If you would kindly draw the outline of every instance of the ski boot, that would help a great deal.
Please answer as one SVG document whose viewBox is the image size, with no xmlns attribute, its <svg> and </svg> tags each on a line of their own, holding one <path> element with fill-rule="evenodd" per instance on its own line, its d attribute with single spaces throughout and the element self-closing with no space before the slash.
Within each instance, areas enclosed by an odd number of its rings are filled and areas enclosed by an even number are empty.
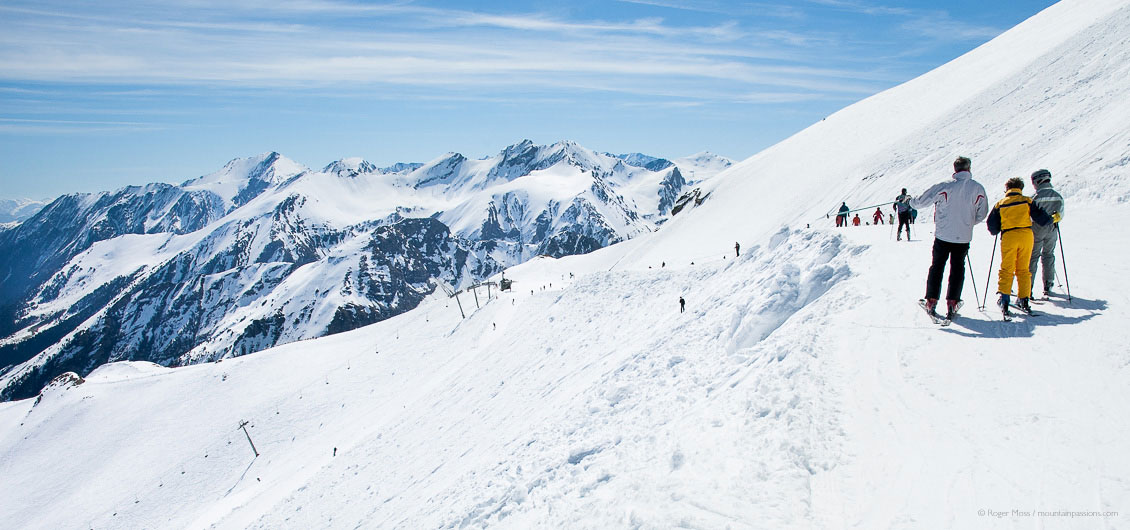
<svg viewBox="0 0 1130 530">
<path fill-rule="evenodd" d="M 962 301 L 958 300 L 947 300 L 947 312 L 945 320 L 950 321 L 954 320 L 958 314 L 959 309 L 962 305 Z"/>
<path fill-rule="evenodd" d="M 1032 310 L 1029 304 L 1029 298 L 1019 298 L 1017 301 L 1016 307 L 1025 314 L 1030 315 L 1032 314 Z"/>
<path fill-rule="evenodd" d="M 1011 320 L 1011 313 L 1009 310 L 1010 299 L 1010 295 L 1001 293 L 997 303 L 1002 312 L 1002 317 L 1006 320 Z"/>
<path fill-rule="evenodd" d="M 940 323 L 944 320 L 936 311 L 937 299 L 920 299 L 919 302 L 920 306 L 924 309 L 930 319 L 936 323 Z"/>
</svg>

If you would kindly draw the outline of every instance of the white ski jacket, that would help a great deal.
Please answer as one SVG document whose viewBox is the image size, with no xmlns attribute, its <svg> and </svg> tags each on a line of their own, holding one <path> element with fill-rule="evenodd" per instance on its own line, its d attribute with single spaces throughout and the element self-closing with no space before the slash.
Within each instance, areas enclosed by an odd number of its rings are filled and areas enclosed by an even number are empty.
<svg viewBox="0 0 1130 530">
<path fill-rule="evenodd" d="M 921 209 L 932 204 L 935 205 L 935 238 L 952 243 L 969 243 L 972 238 L 973 226 L 984 221 L 989 211 L 988 201 L 984 187 L 972 178 L 971 173 L 966 170 L 954 174 L 951 180 L 939 183 L 931 187 L 909 202 L 913 208 Z"/>
</svg>

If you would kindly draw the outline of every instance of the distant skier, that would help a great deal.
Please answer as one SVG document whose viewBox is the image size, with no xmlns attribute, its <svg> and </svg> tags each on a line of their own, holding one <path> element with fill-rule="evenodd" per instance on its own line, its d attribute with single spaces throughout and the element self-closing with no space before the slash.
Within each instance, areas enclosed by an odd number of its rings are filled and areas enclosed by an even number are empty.
<svg viewBox="0 0 1130 530">
<path fill-rule="evenodd" d="M 935 239 L 932 249 L 932 260 L 926 281 L 925 308 L 932 318 L 939 319 L 936 308 L 941 289 L 941 279 L 948 259 L 950 268 L 947 292 L 947 319 L 951 320 L 956 314 L 961 297 L 965 272 L 965 261 L 972 237 L 973 226 L 983 221 L 989 213 L 985 188 L 971 177 L 971 160 L 960 155 L 953 163 L 955 173 L 947 180 L 934 185 L 908 203 L 911 208 L 921 208 L 931 205 L 935 205 Z"/>
<path fill-rule="evenodd" d="M 836 226 L 839 227 L 846 227 L 848 224 L 848 217 L 850 212 L 850 208 L 846 204 L 844 201 L 838 211 Z"/>
<path fill-rule="evenodd" d="M 909 202 L 913 198 L 907 192 L 907 188 L 902 188 L 902 192 L 895 200 L 895 204 L 893 208 L 898 212 L 898 219 L 897 240 L 901 240 L 903 228 L 905 226 L 908 243 L 910 240 L 911 208 Z"/>
<path fill-rule="evenodd" d="M 1006 184 L 1006 196 L 996 204 L 989 215 L 987 224 L 990 233 L 1001 236 L 1001 262 L 998 279 L 998 305 L 1005 316 L 1009 316 L 1010 295 L 1015 277 L 1018 288 L 1017 308 L 1026 313 L 1031 313 L 1029 302 L 1032 286 L 1031 272 L 1028 267 L 1033 245 L 1033 221 L 1040 225 L 1053 225 L 1053 218 L 1022 193 L 1023 181 L 1019 178 L 1010 178 Z"/>
<path fill-rule="evenodd" d="M 739 257 L 740 255 L 740 244 L 737 242 L 735 242 L 735 247 L 734 245 L 735 251 L 735 257 Z"/>
<path fill-rule="evenodd" d="M 1041 169 L 1031 174 L 1031 180 L 1036 191 L 1032 198 L 1036 206 L 1052 216 L 1054 223 L 1046 226 L 1033 225 L 1032 229 L 1034 240 L 1029 266 L 1034 289 L 1037 267 L 1041 262 L 1043 269 L 1043 292 L 1045 299 L 1051 294 L 1055 276 L 1055 257 L 1054 252 L 1058 237 L 1058 224 L 1064 215 L 1065 207 L 1063 197 L 1053 189 L 1051 182 L 1051 172 L 1045 169 Z"/>
<path fill-rule="evenodd" d="M 857 215 L 856 213 L 852 221 L 853 226 L 860 226 L 861 222 L 861 218 L 860 220 L 858 213 Z"/>
<path fill-rule="evenodd" d="M 873 215 L 873 224 L 878 225 L 883 224 L 884 215 L 880 207 L 877 207 Z"/>
<path fill-rule="evenodd" d="M 685 310 L 685 302 L 684 298 L 680 296 L 679 298 L 680 312 L 682 314 Z"/>
</svg>

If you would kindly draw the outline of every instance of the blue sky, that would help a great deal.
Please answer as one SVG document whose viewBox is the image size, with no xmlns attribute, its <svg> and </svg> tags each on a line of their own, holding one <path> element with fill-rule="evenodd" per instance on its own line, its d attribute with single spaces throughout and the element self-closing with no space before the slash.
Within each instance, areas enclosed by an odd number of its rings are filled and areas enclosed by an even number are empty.
<svg viewBox="0 0 1130 530">
<path fill-rule="evenodd" d="M 595 150 L 679 158 L 705 149 L 740 161 L 849 104 L 944 64 L 1054 3 L 1050 0 L 954 1 L 819 0 L 732 2 L 705 0 L 557 1 L 499 2 L 283 0 L 144 2 L 89 2 L 1 0 L 0 15 L 0 198 L 47 198 L 70 192 L 91 192 L 156 181 L 177 183 L 218 169 L 229 160 L 275 150 L 315 169 L 343 157 L 360 156 L 381 166 L 430 160 L 450 150 L 481 158 L 526 138 L 542 144 L 568 139 Z"/>
</svg>

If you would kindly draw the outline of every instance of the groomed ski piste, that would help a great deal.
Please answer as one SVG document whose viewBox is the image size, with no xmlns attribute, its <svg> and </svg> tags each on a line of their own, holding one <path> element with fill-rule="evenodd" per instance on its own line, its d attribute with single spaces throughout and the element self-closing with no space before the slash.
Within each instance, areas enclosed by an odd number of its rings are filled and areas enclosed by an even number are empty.
<svg viewBox="0 0 1130 530">
<path fill-rule="evenodd" d="M 661 230 L 584 256 L 533 260 L 507 271 L 513 290 L 433 296 L 412 312 L 357 330 L 216 363 L 171 369 L 140 363 L 115 363 L 98 368 L 80 384 L 46 388 L 39 400 L 0 403 L 0 522 L 17 528 L 1122 528 L 1130 514 L 1130 348 L 1127 344 L 1129 251 L 1124 248 L 1130 159 L 1130 44 L 1130 5 L 1121 0 L 1060 3 L 970 53 L 924 76 L 852 106 L 716 177 L 705 202 L 674 217 Z M 951 160 L 960 153 L 973 158 L 973 174 L 996 202 L 1008 177 L 1023 176 L 1046 166 L 1069 206 L 1061 228 L 1072 300 L 1057 298 L 1039 306 L 1040 317 L 1001 322 L 994 304 L 996 258 L 989 268 L 993 239 L 981 224 L 975 228 L 962 316 L 946 328 L 933 324 L 914 303 L 923 294 L 932 238 L 931 211 L 922 211 L 910 241 L 896 241 L 889 225 L 838 228 L 824 214 L 846 200 L 853 207 L 888 202 L 905 186 L 914 194 L 949 176 Z M 979 312 L 973 284 L 990 308 Z"/>
</svg>

